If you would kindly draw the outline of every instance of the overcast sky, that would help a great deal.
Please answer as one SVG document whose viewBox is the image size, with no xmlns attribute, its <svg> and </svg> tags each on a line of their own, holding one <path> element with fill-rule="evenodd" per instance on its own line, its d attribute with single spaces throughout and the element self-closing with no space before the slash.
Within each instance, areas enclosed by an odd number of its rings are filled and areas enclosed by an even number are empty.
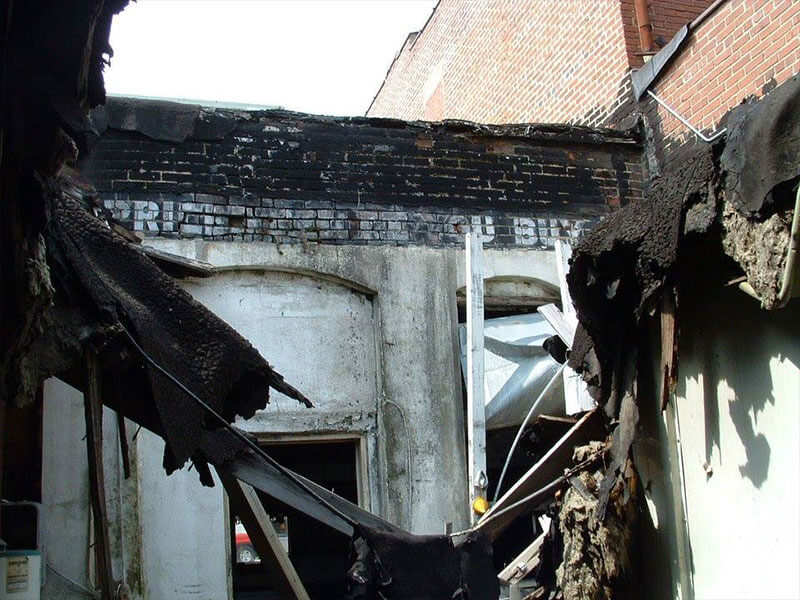
<svg viewBox="0 0 800 600">
<path fill-rule="evenodd" d="M 409 32 L 421 29 L 436 4 L 433 0 L 138 0 L 113 19 L 111 42 L 114 52 L 110 68 L 106 68 L 106 88 L 111 93 L 221 101 L 263 105 L 278 105 L 291 110 L 332 115 L 363 115 L 381 83 L 390 64 Z"/>
</svg>

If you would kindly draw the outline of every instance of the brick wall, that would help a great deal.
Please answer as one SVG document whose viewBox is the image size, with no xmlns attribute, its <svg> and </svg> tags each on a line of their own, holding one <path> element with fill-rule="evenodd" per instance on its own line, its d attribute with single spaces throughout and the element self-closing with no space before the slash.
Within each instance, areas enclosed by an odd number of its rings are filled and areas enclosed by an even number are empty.
<svg viewBox="0 0 800 600">
<path fill-rule="evenodd" d="M 612 124 L 631 111 L 625 109 L 631 100 L 628 72 L 642 65 L 633 0 L 489 0 L 485 1 L 441 0 L 429 22 L 418 36 L 410 36 L 392 66 L 367 115 L 427 120 L 462 119 L 489 123 L 534 122 L 574 123 L 594 126 Z M 712 0 L 650 0 L 650 12 L 655 34 L 670 39 L 681 26 L 691 21 L 709 5 Z"/>
<path fill-rule="evenodd" d="M 800 2 L 789 0 L 730 0 L 723 4 L 696 29 L 676 59 L 651 88 L 695 126 L 709 135 L 722 125 L 721 120 L 728 111 L 749 97 L 758 97 L 800 71 Z M 645 115 L 648 126 L 652 128 L 655 145 L 662 159 L 676 146 L 695 139 L 688 129 L 650 98 L 642 100 L 639 107 Z"/>
<path fill-rule="evenodd" d="M 648 0 L 649 9 L 654 39 L 660 36 L 669 41 L 681 27 L 693 21 L 698 17 L 712 4 L 713 0 Z M 624 0 L 629 3 L 633 0 Z"/>
<path fill-rule="evenodd" d="M 640 144 L 628 134 L 574 127 L 478 126 L 464 123 L 416 124 L 384 119 L 319 117 L 275 111 L 249 113 L 202 109 L 196 118 L 200 125 L 181 143 L 148 138 L 129 124 L 147 122 L 147 116 L 128 115 L 117 128 L 112 121 L 83 167 L 96 185 L 99 198 L 120 222 L 144 235 L 294 242 L 461 245 L 465 225 L 482 222 L 496 245 L 551 245 L 555 237 L 579 235 L 614 207 L 637 199 L 641 191 Z M 170 105 L 134 102 L 134 110 L 152 115 L 168 124 L 179 119 L 169 115 Z M 206 136 L 204 123 L 211 118 L 225 135 Z"/>
<path fill-rule="evenodd" d="M 617 108 L 615 104 L 627 82 L 628 57 L 619 2 L 606 0 L 490 0 L 479 2 L 441 0 L 431 19 L 418 37 L 407 42 L 391 68 L 384 84 L 368 112 L 372 116 L 390 116 L 406 119 L 462 119 L 488 123 L 529 122 L 558 122 L 594 125 L 601 123 Z"/>
</svg>

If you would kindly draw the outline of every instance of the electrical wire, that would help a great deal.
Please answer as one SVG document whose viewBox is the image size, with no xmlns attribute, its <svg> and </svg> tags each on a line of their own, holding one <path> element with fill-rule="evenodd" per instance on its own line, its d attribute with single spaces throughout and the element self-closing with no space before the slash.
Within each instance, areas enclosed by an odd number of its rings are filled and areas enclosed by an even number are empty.
<svg viewBox="0 0 800 600">
<path fill-rule="evenodd" d="M 525 418 L 520 426 L 515 438 L 512 443 L 495 490 L 492 501 L 493 503 L 497 501 L 502 484 L 508 468 L 510 464 L 513 453 L 521 437 L 525 427 L 532 416 L 535 410 L 543 399 L 546 394 L 566 367 L 566 363 L 561 365 L 531 406 Z"/>
<path fill-rule="evenodd" d="M 602 456 L 603 452 L 601 451 L 569 469 L 565 470 L 564 474 L 544 486 L 531 494 L 493 513 L 489 514 L 486 518 L 479 521 L 476 525 L 469 529 L 449 534 L 451 538 L 468 534 L 483 527 L 490 522 L 512 510 L 545 496 L 564 483 L 576 473 L 584 469 Z"/>
<path fill-rule="evenodd" d="M 284 467 L 278 462 L 267 454 L 259 445 L 233 426 L 223 417 L 176 378 L 168 371 L 154 360 L 148 354 L 138 343 L 124 325 L 120 323 L 122 329 L 134 347 L 149 364 L 163 375 L 193 400 L 210 415 L 253 451 L 306 492 L 323 506 L 357 530 L 359 526 L 357 522 L 320 496 L 296 475 Z"/>
</svg>

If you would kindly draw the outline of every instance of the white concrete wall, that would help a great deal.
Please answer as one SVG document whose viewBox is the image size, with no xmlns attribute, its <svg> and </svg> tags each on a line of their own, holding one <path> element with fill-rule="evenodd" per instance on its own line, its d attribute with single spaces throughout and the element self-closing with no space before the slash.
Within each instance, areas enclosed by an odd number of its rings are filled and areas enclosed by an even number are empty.
<svg viewBox="0 0 800 600">
<path fill-rule="evenodd" d="M 165 599 L 219 600 L 229 597 L 229 556 L 224 495 L 221 483 L 210 489 L 201 485 L 196 472 L 187 467 L 167 477 L 162 467 L 164 443 L 161 438 L 143 429 L 137 437 L 137 443 L 141 521 L 141 551 L 145 598 L 152 600 Z"/>
<path fill-rule="evenodd" d="M 227 271 L 208 279 L 184 281 L 184 287 L 198 300 L 246 337 L 286 380 L 306 393 L 315 405 L 313 410 L 306 409 L 296 401 L 276 392 L 272 393 L 269 404 L 249 423 L 241 423 L 242 427 L 263 432 L 301 432 L 327 430 L 335 431 L 350 428 L 353 420 L 374 422 L 378 395 L 375 324 L 371 296 L 338 283 L 309 276 L 276 271 Z"/>
<path fill-rule="evenodd" d="M 46 597 L 62 599 L 86 597 L 64 578 L 84 587 L 92 589 L 90 563 L 94 559 L 90 551 L 91 529 L 85 418 L 83 396 L 80 391 L 55 378 L 49 378 L 43 384 L 43 425 L 42 482 L 44 559 L 50 570 L 44 592 Z M 130 579 L 130 575 L 138 572 L 138 567 L 128 568 L 139 560 L 129 551 L 132 523 L 124 517 L 125 505 L 130 509 L 129 496 L 136 483 L 123 481 L 116 413 L 107 408 L 103 408 L 103 460 L 113 569 L 115 577 Z"/>
<path fill-rule="evenodd" d="M 680 438 L 695 598 L 702 599 L 800 598 L 800 397 L 800 303 L 796 300 L 783 310 L 768 312 L 760 309 L 757 303 L 734 288 L 719 295 L 712 304 L 696 306 L 692 319 L 681 325 L 680 361 L 676 411 Z"/>
<path fill-rule="evenodd" d="M 800 374 L 800 303 L 796 300 L 779 311 L 763 311 L 752 299 L 733 288 L 722 290 L 681 290 L 678 380 L 675 394 L 663 414 L 660 409 L 660 389 L 652 398 L 640 396 L 641 431 L 634 448 L 637 467 L 641 476 L 654 528 L 644 532 L 643 558 L 653 598 L 695 598 L 699 600 L 800 598 Z M 659 388 L 658 354 L 653 358 L 653 380 Z M 661 344 L 655 327 L 650 346 L 656 353 Z"/>
<path fill-rule="evenodd" d="M 57 379 L 51 378 L 44 383 L 42 470 L 43 534 L 44 559 L 61 574 L 83 586 L 90 587 L 88 580 L 89 536 L 90 518 L 87 455 L 84 438 L 86 429 L 85 425 L 82 393 Z"/>
<path fill-rule="evenodd" d="M 368 437 L 371 510 L 417 533 L 439 533 L 447 520 L 464 526 L 468 515 L 460 375 L 456 333 L 456 291 L 464 282 L 464 252 L 454 248 L 341 246 L 280 247 L 272 244 L 150 239 L 146 243 L 175 254 L 210 262 L 223 272 L 210 278 L 184 281 L 185 288 L 249 339 L 277 369 L 314 400 L 318 407 L 308 412 L 282 398 L 242 426 L 254 432 L 291 433 L 354 433 Z M 487 250 L 486 278 L 510 275 L 556 282 L 555 260 L 552 251 L 520 250 Z"/>
</svg>

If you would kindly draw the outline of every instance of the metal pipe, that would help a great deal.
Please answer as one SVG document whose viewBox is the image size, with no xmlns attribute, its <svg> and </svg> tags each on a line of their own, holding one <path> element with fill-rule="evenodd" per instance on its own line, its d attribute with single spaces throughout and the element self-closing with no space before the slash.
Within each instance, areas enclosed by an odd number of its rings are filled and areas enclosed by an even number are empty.
<svg viewBox="0 0 800 600">
<path fill-rule="evenodd" d="M 726 2 L 728 0 L 715 0 L 709 7 L 689 24 L 689 29 L 692 30 L 696 29 L 697 27 L 719 8 L 719 6 Z"/>
<path fill-rule="evenodd" d="M 704 142 L 710 143 L 721 137 L 728 129 L 724 127 L 711 135 L 712 136 L 707 136 L 689 122 L 674 109 L 650 90 L 647 90 L 647 93 L 670 113 L 689 129 Z"/>
<path fill-rule="evenodd" d="M 794 285 L 794 277 L 796 270 L 795 266 L 797 261 L 798 249 L 798 241 L 800 238 L 800 219 L 797 214 L 800 213 L 800 181 L 797 190 L 792 225 L 790 232 L 790 237 L 786 260 L 782 285 L 777 300 L 776 308 L 780 308 L 784 306 L 791 297 Z"/>
<path fill-rule="evenodd" d="M 653 46 L 652 25 L 649 14 L 647 0 L 634 0 L 635 9 L 635 13 L 640 42 L 640 50 L 643 52 L 653 52 Z"/>
</svg>

